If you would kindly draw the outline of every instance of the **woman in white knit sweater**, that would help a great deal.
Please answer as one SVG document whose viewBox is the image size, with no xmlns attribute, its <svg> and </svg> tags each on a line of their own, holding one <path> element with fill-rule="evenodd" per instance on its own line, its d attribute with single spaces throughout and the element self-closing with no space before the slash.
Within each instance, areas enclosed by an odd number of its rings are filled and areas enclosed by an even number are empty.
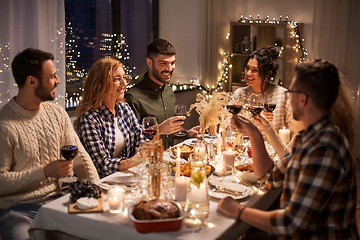
<svg viewBox="0 0 360 240">
<path fill-rule="evenodd" d="M 239 100 L 243 102 L 252 94 L 261 94 L 263 98 L 272 99 L 272 102 L 276 104 L 276 109 L 272 112 L 263 111 L 264 116 L 269 120 L 276 131 L 284 127 L 289 128 L 292 133 L 295 131 L 294 127 L 290 103 L 286 100 L 285 95 L 286 88 L 271 83 L 271 80 L 275 78 L 279 65 L 278 63 L 279 53 L 274 46 L 268 46 L 254 51 L 250 54 L 245 62 L 244 69 L 244 79 L 248 86 L 236 89 L 233 95 L 235 100 Z"/>
</svg>

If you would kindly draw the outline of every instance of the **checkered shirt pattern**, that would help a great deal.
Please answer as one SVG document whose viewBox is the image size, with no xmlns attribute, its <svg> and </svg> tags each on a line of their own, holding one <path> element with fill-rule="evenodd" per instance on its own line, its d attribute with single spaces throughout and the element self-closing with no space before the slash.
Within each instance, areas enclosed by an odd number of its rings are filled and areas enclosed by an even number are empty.
<svg viewBox="0 0 360 240">
<path fill-rule="evenodd" d="M 92 159 L 96 168 L 97 168 L 100 178 L 104 177 L 118 171 L 121 160 L 129 158 L 135 155 L 140 143 L 146 140 L 146 138 L 142 133 L 142 128 L 137 119 L 134 113 L 128 104 L 124 102 L 120 103 L 117 102 L 115 108 L 118 114 L 119 128 L 124 137 L 126 145 L 125 149 L 121 153 L 119 158 L 112 158 L 115 150 L 115 115 L 104 106 L 99 110 L 92 109 L 82 115 L 80 118 L 78 135 L 82 143 Z"/>
<path fill-rule="evenodd" d="M 273 169 L 273 176 L 276 183 L 283 183 L 283 191 L 280 204 L 281 210 L 276 211 L 272 214 L 271 223 L 274 231 L 279 235 L 279 239 L 359 239 L 356 222 L 356 200 L 357 196 L 356 187 L 356 178 L 354 169 L 354 159 L 350 151 L 347 141 L 343 135 L 337 131 L 332 122 L 332 117 L 329 114 L 319 121 L 313 124 L 305 131 L 301 131 L 296 137 L 291 153 L 285 156 Z"/>
</svg>

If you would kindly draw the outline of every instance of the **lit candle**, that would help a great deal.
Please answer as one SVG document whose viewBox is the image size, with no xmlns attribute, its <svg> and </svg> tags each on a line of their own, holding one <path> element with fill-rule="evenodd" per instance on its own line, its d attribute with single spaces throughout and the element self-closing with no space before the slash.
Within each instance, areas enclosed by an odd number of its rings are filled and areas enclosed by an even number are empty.
<svg viewBox="0 0 360 240">
<path fill-rule="evenodd" d="M 176 177 L 175 180 L 175 200 L 179 202 L 186 201 L 186 199 L 188 188 L 190 182 L 190 178 L 182 176 L 180 177 Z"/>
<path fill-rule="evenodd" d="M 279 132 L 279 136 L 282 140 L 283 142 L 288 143 L 290 142 L 290 130 L 289 130 L 284 127 L 282 128 L 284 129 L 280 129 Z"/>
<path fill-rule="evenodd" d="M 191 190 L 187 196 L 188 200 L 189 201 L 193 203 L 200 203 L 208 201 L 208 195 L 207 190 L 208 192 L 206 179 L 203 183 L 201 183 L 199 188 L 197 187 L 192 187 Z"/>
<path fill-rule="evenodd" d="M 223 156 L 221 155 L 216 155 L 215 158 L 215 167 L 216 171 L 222 173 L 220 172 L 224 172 L 224 168 L 223 159 L 222 160 Z"/>
<path fill-rule="evenodd" d="M 236 153 L 233 151 L 231 150 L 227 150 L 229 151 L 224 151 L 223 154 L 223 161 L 225 170 L 228 171 L 232 169 L 230 168 L 234 166 L 235 159 L 236 157 Z"/>
<path fill-rule="evenodd" d="M 123 211 L 125 198 L 125 194 L 124 189 L 118 186 L 115 186 L 117 187 L 111 189 L 109 192 L 108 197 L 109 209 L 110 213 L 120 213 Z"/>
<path fill-rule="evenodd" d="M 177 147 L 177 151 L 176 166 L 176 172 L 175 176 L 176 178 L 180 177 L 180 160 L 181 162 L 180 153 L 180 147 Z"/>
</svg>

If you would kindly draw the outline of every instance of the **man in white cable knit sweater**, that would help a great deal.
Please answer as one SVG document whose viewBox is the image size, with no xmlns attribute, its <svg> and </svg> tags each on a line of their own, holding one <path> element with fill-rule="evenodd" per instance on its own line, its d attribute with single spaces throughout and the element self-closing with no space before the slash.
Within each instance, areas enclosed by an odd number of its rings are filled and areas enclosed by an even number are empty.
<svg viewBox="0 0 360 240">
<path fill-rule="evenodd" d="M 97 181 L 99 177 L 91 159 L 81 144 L 72 127 L 71 122 L 65 110 L 60 106 L 47 101 L 55 99 L 55 88 L 61 82 L 57 76 L 52 54 L 35 49 L 29 48 L 18 54 L 12 62 L 12 72 L 19 89 L 18 95 L 11 99 L 0 111 L 0 144 L 1 148 L 0 161 L 0 235 L 2 239 L 29 239 L 28 229 L 40 206 L 45 202 L 59 196 L 60 190 L 58 182 L 58 178 L 67 176 L 72 169 L 80 180 Z M 79 153 L 73 161 L 60 160 L 60 147 L 71 139 L 78 147 Z"/>
</svg>

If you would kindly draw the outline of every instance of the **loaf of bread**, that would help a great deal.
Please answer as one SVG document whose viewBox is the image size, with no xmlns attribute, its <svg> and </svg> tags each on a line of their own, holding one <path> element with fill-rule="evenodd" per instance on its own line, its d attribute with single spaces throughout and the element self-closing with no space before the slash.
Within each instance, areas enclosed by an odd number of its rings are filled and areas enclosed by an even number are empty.
<svg viewBox="0 0 360 240">
<path fill-rule="evenodd" d="M 157 200 L 152 200 L 148 202 L 144 201 L 141 202 L 137 204 L 134 208 L 132 213 L 135 218 L 139 220 L 147 220 L 160 219 L 175 218 L 179 217 L 179 210 L 177 206 L 172 203 L 159 199 L 155 199 Z"/>
</svg>

